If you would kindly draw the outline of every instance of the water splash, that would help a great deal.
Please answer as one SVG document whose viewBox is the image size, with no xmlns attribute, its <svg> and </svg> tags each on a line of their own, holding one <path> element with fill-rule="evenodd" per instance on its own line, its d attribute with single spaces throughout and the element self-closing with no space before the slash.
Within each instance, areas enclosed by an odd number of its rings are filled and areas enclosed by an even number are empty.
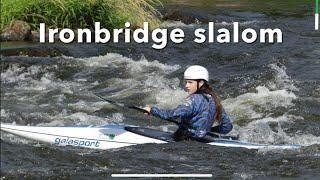
<svg viewBox="0 0 320 180">
<path fill-rule="evenodd" d="M 246 93 L 239 96 L 235 98 L 231 98 L 227 99 L 222 102 L 226 110 L 231 116 L 235 122 L 238 121 L 251 119 L 253 120 L 257 118 L 261 118 L 269 114 L 269 112 L 276 108 L 282 107 L 287 108 L 291 107 L 294 105 L 292 101 L 297 98 L 295 94 L 291 92 L 284 90 L 280 90 L 270 91 L 267 87 L 263 86 L 258 86 L 255 93 Z"/>
<path fill-rule="evenodd" d="M 272 144 L 293 144 L 308 145 L 317 144 L 320 142 L 318 137 L 308 134 L 290 133 L 290 136 L 286 131 L 287 127 L 294 126 L 294 121 L 304 121 L 303 117 L 290 114 L 293 110 L 295 106 L 294 102 L 298 97 L 292 92 L 299 90 L 289 76 L 287 75 L 285 66 L 280 66 L 276 64 L 270 64 L 268 67 L 275 72 L 273 81 L 267 82 L 268 86 L 256 86 L 256 93 L 249 92 L 234 98 L 230 98 L 223 101 L 223 104 L 226 110 L 231 116 L 233 120 L 236 124 L 232 133 L 233 134 L 239 135 L 241 140 L 252 142 Z"/>
<path fill-rule="evenodd" d="M 299 89 L 295 86 L 293 81 L 292 81 L 290 76 L 288 76 L 286 72 L 286 68 L 284 65 L 280 66 L 276 65 L 278 64 L 273 63 L 268 66 L 275 72 L 275 79 L 273 82 L 269 82 L 268 86 L 272 89 L 284 89 L 292 91 L 298 91 Z"/>
<path fill-rule="evenodd" d="M 130 58 L 125 57 L 119 54 L 114 53 L 110 53 L 104 56 L 87 58 L 78 60 L 82 62 L 87 66 L 96 68 L 101 67 L 105 68 L 105 71 L 111 71 L 111 67 L 114 72 L 121 75 L 109 78 L 107 83 L 104 86 L 106 87 L 102 91 L 110 91 L 113 89 L 119 89 L 110 95 L 113 97 L 126 97 L 131 96 L 135 94 L 139 91 L 143 93 L 149 93 L 150 96 L 145 97 L 144 103 L 149 104 L 154 103 L 155 100 L 157 105 L 163 107 L 173 107 L 178 105 L 181 100 L 187 96 L 179 86 L 180 82 L 179 78 L 169 78 L 166 76 L 180 69 L 180 65 L 170 65 L 161 63 L 157 60 L 149 61 L 145 57 L 141 57 L 137 62 Z M 125 77 L 120 78 L 118 76 L 124 76 Z M 90 72 L 94 72 L 91 68 Z"/>
</svg>

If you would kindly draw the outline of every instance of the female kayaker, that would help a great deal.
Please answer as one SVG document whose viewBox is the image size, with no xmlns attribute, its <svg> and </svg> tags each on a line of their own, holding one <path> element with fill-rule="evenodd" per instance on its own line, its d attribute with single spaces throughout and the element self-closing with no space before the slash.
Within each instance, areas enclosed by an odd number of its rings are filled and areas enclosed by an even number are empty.
<svg viewBox="0 0 320 180">
<path fill-rule="evenodd" d="M 167 120 L 180 118 L 179 126 L 178 130 L 174 133 L 173 137 L 175 141 L 188 140 L 202 140 L 209 132 L 213 132 L 217 133 L 226 134 L 231 131 L 233 127 L 229 118 L 221 104 L 220 100 L 216 94 L 208 84 L 209 76 L 207 69 L 198 65 L 194 65 L 187 68 L 184 73 L 185 89 L 189 95 L 183 104 L 174 109 L 160 109 L 156 107 L 145 107 L 144 109 L 148 111 L 151 115 Z M 218 122 L 219 125 L 212 128 L 213 122 Z"/>
</svg>

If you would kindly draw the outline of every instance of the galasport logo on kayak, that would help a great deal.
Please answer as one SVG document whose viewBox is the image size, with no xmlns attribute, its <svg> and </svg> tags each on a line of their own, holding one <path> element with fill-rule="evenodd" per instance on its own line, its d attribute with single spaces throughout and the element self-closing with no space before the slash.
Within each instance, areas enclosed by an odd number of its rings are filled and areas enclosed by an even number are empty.
<svg viewBox="0 0 320 180">
<path fill-rule="evenodd" d="M 100 146 L 100 142 L 97 140 L 92 140 L 94 141 L 90 140 L 82 139 L 72 138 L 66 137 L 68 138 L 61 138 L 57 137 L 56 139 L 55 137 L 54 144 L 57 145 L 70 145 L 74 146 L 89 147 L 98 147 Z"/>
</svg>

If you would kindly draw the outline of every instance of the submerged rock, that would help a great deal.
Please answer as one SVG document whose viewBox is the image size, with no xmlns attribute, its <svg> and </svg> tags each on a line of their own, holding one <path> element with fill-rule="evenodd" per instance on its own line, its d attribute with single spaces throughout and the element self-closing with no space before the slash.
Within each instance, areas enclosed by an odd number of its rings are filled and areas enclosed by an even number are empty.
<svg viewBox="0 0 320 180">
<path fill-rule="evenodd" d="M 183 11 L 175 10 L 174 11 L 170 11 L 165 13 L 163 19 L 165 20 L 169 20 L 180 21 L 186 24 L 196 23 L 197 22 L 196 18 L 187 14 L 182 12 Z"/>
<path fill-rule="evenodd" d="M 9 27 L 5 28 L 1 33 L 0 39 L 2 40 L 0 41 L 17 41 L 30 40 L 31 38 L 31 28 L 29 24 L 23 21 L 17 20 L 11 23 Z"/>
<path fill-rule="evenodd" d="M 194 9 L 190 10 L 186 9 L 183 8 L 185 7 L 174 7 L 168 6 L 158 10 L 163 14 L 162 19 L 166 21 L 168 20 L 175 21 L 180 21 L 186 24 L 197 24 L 206 23 L 210 21 L 214 21 L 214 19 L 215 19 L 213 15 L 209 13 L 204 13 L 198 10 Z"/>
</svg>

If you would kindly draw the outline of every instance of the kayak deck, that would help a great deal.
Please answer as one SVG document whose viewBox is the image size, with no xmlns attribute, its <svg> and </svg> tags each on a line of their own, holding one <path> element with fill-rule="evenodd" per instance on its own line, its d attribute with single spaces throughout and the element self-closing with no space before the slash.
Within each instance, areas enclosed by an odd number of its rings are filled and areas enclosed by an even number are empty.
<svg viewBox="0 0 320 180">
<path fill-rule="evenodd" d="M 167 132 L 162 131 L 154 129 L 142 127 L 135 127 L 127 126 L 123 128 L 130 132 L 144 136 L 156 139 L 162 140 L 168 142 L 175 142 L 174 138 L 173 137 L 173 133 Z M 205 142 L 206 143 L 213 142 L 217 139 L 225 139 L 234 140 L 238 140 L 238 138 L 237 137 L 227 136 L 219 136 L 212 133 L 210 135 L 206 135 L 206 136 L 200 139 L 199 137 L 199 141 L 201 142 Z"/>
<path fill-rule="evenodd" d="M 115 125 L 93 126 L 84 126 L 62 127 L 19 126 L 15 125 L 1 124 L 1 131 L 9 133 L 29 139 L 45 143 L 61 146 L 69 146 L 67 145 L 99 149 L 109 149 L 140 144 L 153 143 L 157 144 L 162 143 L 174 142 L 172 133 L 143 127 L 124 125 Z M 272 148 L 273 149 L 297 149 L 301 147 L 300 145 L 281 144 L 281 145 L 260 144 L 241 141 L 228 138 L 230 136 L 221 137 L 205 136 L 204 142 L 210 145 L 229 147 L 240 147 L 250 149 Z"/>
</svg>

